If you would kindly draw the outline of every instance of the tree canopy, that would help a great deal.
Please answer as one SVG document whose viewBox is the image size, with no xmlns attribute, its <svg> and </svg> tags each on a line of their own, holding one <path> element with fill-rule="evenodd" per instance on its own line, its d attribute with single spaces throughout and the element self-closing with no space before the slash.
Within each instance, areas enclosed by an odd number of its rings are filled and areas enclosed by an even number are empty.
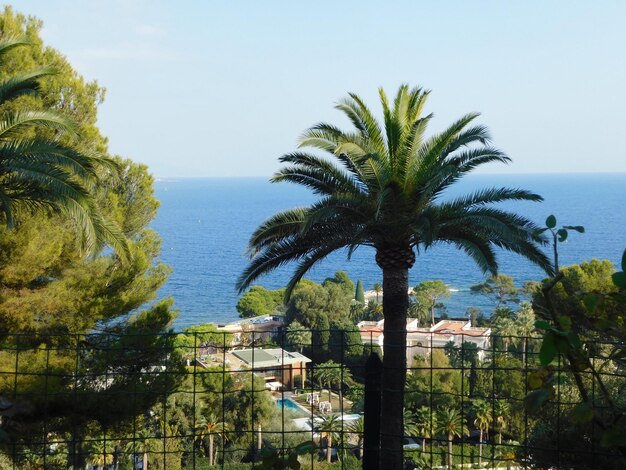
<svg viewBox="0 0 626 470">
<path fill-rule="evenodd" d="M 171 300 L 155 301 L 157 291 L 167 279 L 170 269 L 157 261 L 160 249 L 159 236 L 147 226 L 155 216 L 159 203 L 154 197 L 153 180 L 146 167 L 121 157 L 108 155 L 107 140 L 96 127 L 97 109 L 104 97 L 104 90 L 95 82 L 87 82 L 75 71 L 61 53 L 43 44 L 39 34 L 41 23 L 5 8 L 0 17 L 0 29 L 4 34 L 27 38 L 31 46 L 11 49 L 9 62 L 1 68 L 2 73 L 22 73 L 50 65 L 58 72 L 41 81 L 37 95 L 23 95 L 7 104 L 8 109 L 53 109 L 74 121 L 81 138 L 76 148 L 81 151 L 95 151 L 113 160 L 119 171 L 98 171 L 98 184 L 92 194 L 103 217 L 118 225 L 128 243 L 129 261 L 124 263 L 112 250 L 99 249 L 86 259 L 82 254 L 73 224 L 61 214 L 23 214 L 13 231 L 0 224 L 0 340 L 3 346 L 0 361 L 1 367 L 20 368 L 19 399 L 28 402 L 34 414 L 15 428 L 17 434 L 30 432 L 47 419 L 49 432 L 71 431 L 79 444 L 89 428 L 117 426 L 146 411 L 168 389 L 175 387 L 181 364 L 174 350 L 174 339 L 169 327 L 176 315 Z M 0 381 L 0 396 L 12 396 L 16 384 L 5 376 Z M 79 446 L 70 451 L 70 465 L 84 466 L 84 455 Z M 154 368 L 168 373 L 136 374 Z M 77 381 L 88 372 L 91 379 Z M 124 399 L 124 394 L 132 394 L 134 398 Z M 22 416 L 14 416 L 12 421 L 20 421 Z"/>
</svg>

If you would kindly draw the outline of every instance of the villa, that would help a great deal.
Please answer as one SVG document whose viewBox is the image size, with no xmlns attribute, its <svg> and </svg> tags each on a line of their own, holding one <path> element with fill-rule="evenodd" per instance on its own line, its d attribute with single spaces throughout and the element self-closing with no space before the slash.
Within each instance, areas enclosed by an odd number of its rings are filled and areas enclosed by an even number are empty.
<svg viewBox="0 0 626 470">
<path fill-rule="evenodd" d="M 281 348 L 261 349 L 249 349 L 233 350 L 227 353 L 227 363 L 229 363 L 231 370 L 236 371 L 251 370 L 257 375 L 263 377 L 268 387 L 272 390 L 280 388 L 293 389 L 295 384 L 295 378 L 299 376 L 301 378 L 300 383 L 304 383 L 306 379 L 306 364 L 310 363 L 311 359 L 298 352 L 289 352 Z"/>
<path fill-rule="evenodd" d="M 491 328 L 472 327 L 471 321 L 459 320 L 442 320 L 430 327 L 418 327 L 417 319 L 407 319 L 407 363 L 411 364 L 413 357 L 417 355 L 425 356 L 429 355 L 432 348 L 443 348 L 447 343 L 451 342 L 460 347 L 464 341 L 477 345 L 479 360 L 483 360 L 491 342 Z M 384 319 L 377 322 L 363 321 L 358 324 L 362 339 L 365 344 L 378 344 L 382 349 L 384 342 Z"/>
<path fill-rule="evenodd" d="M 217 330 L 221 332 L 228 333 L 233 335 L 232 345 L 245 345 L 250 344 L 254 341 L 262 341 L 272 337 L 279 330 L 284 326 L 284 317 L 281 315 L 264 315 L 256 317 L 245 319 L 217 325 Z"/>
</svg>

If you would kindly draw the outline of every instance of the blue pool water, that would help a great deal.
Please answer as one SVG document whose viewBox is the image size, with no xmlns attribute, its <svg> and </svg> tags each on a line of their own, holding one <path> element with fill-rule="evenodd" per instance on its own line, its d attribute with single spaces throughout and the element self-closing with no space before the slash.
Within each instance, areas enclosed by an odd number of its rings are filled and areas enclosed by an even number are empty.
<svg viewBox="0 0 626 470">
<path fill-rule="evenodd" d="M 303 410 L 295 403 L 291 400 L 287 398 L 285 399 L 280 399 L 276 400 L 276 405 L 279 409 L 283 408 L 287 410 L 295 412 L 301 414 L 303 414 Z"/>
</svg>

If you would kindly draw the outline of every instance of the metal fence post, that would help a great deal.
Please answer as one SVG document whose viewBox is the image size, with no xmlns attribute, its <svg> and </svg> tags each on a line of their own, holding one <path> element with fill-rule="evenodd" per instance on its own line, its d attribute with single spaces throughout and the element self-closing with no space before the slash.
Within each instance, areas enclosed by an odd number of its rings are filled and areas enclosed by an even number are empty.
<svg viewBox="0 0 626 470">
<path fill-rule="evenodd" d="M 365 386 L 364 397 L 364 443 L 363 470 L 379 470 L 380 443 L 381 405 L 382 371 L 382 363 L 377 353 L 372 352 L 366 362 Z"/>
</svg>

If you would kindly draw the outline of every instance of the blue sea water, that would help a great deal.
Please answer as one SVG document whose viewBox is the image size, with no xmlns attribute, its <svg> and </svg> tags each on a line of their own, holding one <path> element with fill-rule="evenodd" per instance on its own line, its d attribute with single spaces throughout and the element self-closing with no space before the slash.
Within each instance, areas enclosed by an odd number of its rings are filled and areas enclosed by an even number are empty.
<svg viewBox="0 0 626 470">
<path fill-rule="evenodd" d="M 261 222 L 279 210 L 307 204 L 314 200 L 313 195 L 304 189 L 288 184 L 271 184 L 264 178 L 234 178 L 230 179 L 184 179 L 158 180 L 155 185 L 157 198 L 161 201 L 161 208 L 152 226 L 163 238 L 161 261 L 173 267 L 173 274 L 159 293 L 161 297 L 172 296 L 180 313 L 174 327 L 181 328 L 198 323 L 230 321 L 237 318 L 235 282 L 247 263 L 246 249 L 249 236 Z M 609 259 L 617 264 L 626 245 L 626 174 L 548 174 L 542 175 L 472 175 L 457 184 L 446 196 L 452 197 L 485 187 L 517 187 L 535 191 L 544 197 L 544 203 L 511 203 L 503 207 L 520 212 L 542 225 L 548 215 L 555 214 L 560 225 L 584 225 L 586 234 L 573 233 L 560 249 L 561 266 L 594 258 Z M 479 306 L 488 314 L 492 308 L 487 299 L 469 293 L 469 287 L 485 278 L 467 256 L 449 246 L 441 245 L 419 255 L 410 275 L 411 286 L 428 279 L 442 279 L 453 289 L 452 296 L 445 302 L 450 316 L 463 316 L 468 306 Z M 348 262 L 345 253 L 336 253 L 314 269 L 308 277 L 319 282 L 339 270 L 345 270 L 353 280 L 361 279 L 366 289 L 381 281 L 381 271 L 375 263 L 373 250 L 361 247 Z M 527 280 L 540 280 L 543 276 L 539 269 L 520 257 L 506 253 L 500 253 L 500 272 L 512 275 L 520 285 Z M 258 283 L 268 288 L 279 288 L 284 286 L 294 267 L 286 266 L 260 279 Z"/>
</svg>

